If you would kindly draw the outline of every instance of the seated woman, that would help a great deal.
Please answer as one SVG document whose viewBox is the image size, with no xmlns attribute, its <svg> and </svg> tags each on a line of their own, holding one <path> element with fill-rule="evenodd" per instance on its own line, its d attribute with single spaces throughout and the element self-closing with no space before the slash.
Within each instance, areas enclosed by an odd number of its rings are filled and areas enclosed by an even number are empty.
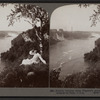
<svg viewBox="0 0 100 100">
<path fill-rule="evenodd" d="M 46 64 L 46 62 L 37 51 L 38 50 L 33 50 L 35 51 L 30 51 L 29 54 L 34 56 L 30 59 L 26 58 L 28 59 L 24 59 L 20 65 L 25 65 L 38 64 L 41 60 L 42 63 Z"/>
</svg>

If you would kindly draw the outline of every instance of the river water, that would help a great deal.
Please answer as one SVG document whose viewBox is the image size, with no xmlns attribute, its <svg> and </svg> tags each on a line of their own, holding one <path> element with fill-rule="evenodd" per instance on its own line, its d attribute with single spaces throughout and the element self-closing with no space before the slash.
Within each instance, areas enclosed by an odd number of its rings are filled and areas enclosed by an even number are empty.
<svg viewBox="0 0 100 100">
<path fill-rule="evenodd" d="M 8 51 L 11 46 L 11 40 L 12 40 L 18 35 L 13 33 L 7 33 L 11 36 L 9 37 L 4 37 L 0 38 L 0 54 L 7 51 L 7 49 Z M 3 62 L 1 62 L 1 57 L 0 60 L 0 73 L 2 71 L 5 66 Z"/>
<path fill-rule="evenodd" d="M 84 62 L 84 54 L 88 52 L 92 51 L 95 46 L 94 42 L 99 38 L 100 38 L 100 35 L 95 33 L 92 33 L 92 37 L 91 37 L 84 39 L 75 39 L 69 40 L 65 39 L 64 41 L 60 42 L 58 42 L 58 43 L 51 46 L 50 47 L 50 70 L 54 68 L 56 68 L 60 66 L 61 66 L 60 80 L 61 79 L 63 80 L 64 79 L 66 75 L 71 74 L 78 72 L 85 71 L 85 70 L 88 66 L 88 64 Z"/>
</svg>

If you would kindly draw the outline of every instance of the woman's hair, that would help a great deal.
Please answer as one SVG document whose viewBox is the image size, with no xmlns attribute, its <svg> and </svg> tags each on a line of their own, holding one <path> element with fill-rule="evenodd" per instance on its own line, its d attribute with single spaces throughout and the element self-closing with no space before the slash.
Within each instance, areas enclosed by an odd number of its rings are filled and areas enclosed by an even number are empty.
<svg viewBox="0 0 100 100">
<path fill-rule="evenodd" d="M 34 52 L 35 49 L 34 48 L 29 50 L 33 51 L 31 52 Z"/>
<path fill-rule="evenodd" d="M 33 50 L 36 50 L 36 52 L 40 53 L 40 50 L 36 48 Z"/>
</svg>

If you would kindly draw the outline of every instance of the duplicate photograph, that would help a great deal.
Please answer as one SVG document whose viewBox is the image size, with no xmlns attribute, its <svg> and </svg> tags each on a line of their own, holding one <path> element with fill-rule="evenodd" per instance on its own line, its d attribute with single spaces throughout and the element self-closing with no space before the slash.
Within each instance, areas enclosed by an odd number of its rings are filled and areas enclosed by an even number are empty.
<svg viewBox="0 0 100 100">
<path fill-rule="evenodd" d="M 49 81 L 49 21 L 48 12 L 44 9 L 38 6 L 31 3 L 32 4 L 24 3 L 0 3 L 0 87 L 31 87 L 35 88 L 40 87 L 48 87 Z"/>
<path fill-rule="evenodd" d="M 64 6 L 62 6 L 54 10 L 51 16 L 50 21 L 50 66 L 49 64 L 50 70 L 50 87 L 59 88 L 100 88 L 100 4 L 68 4 Z"/>
</svg>

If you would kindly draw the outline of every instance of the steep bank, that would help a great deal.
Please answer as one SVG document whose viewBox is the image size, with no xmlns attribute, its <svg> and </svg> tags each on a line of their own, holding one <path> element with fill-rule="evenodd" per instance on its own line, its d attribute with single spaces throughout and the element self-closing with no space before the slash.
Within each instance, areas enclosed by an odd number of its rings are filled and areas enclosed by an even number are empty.
<svg viewBox="0 0 100 100">
<path fill-rule="evenodd" d="M 93 50 L 91 48 L 90 52 L 89 52 L 85 54 L 84 55 L 84 60 L 86 64 L 87 62 L 88 68 L 84 71 L 79 72 L 72 74 L 70 74 L 65 77 L 65 80 L 61 81 L 63 80 L 59 80 L 60 72 L 61 74 L 61 69 L 54 70 L 54 71 L 52 70 L 50 74 L 51 79 L 50 77 L 51 88 L 52 87 L 59 87 L 74 88 L 100 88 L 100 54 L 99 56 L 100 48 L 100 39 L 97 39 L 94 44 L 95 44 L 95 46 Z M 89 45 L 88 46 L 89 48 Z"/>
<path fill-rule="evenodd" d="M 63 31 L 58 31 L 55 29 L 51 29 L 50 32 L 50 45 L 55 44 L 58 42 L 63 41 L 64 40 L 64 36 Z"/>
<path fill-rule="evenodd" d="M 100 38 L 95 41 L 95 46 L 93 50 L 88 53 L 84 54 L 84 57 L 85 61 L 90 62 L 94 62 L 95 63 L 99 61 L 100 59 Z"/>
<path fill-rule="evenodd" d="M 36 29 L 34 28 L 32 29 L 26 31 L 26 32 L 19 34 L 16 38 L 11 41 L 12 45 L 12 46 L 7 52 L 1 53 L 1 58 L 4 63 L 5 61 L 5 68 L 3 72 L 1 73 L 0 74 L 0 87 L 48 87 L 48 72 L 49 74 L 48 70 L 49 56 L 49 42 L 47 38 L 45 38 L 45 34 L 48 34 L 48 29 L 46 29 L 46 28 L 42 30 L 42 38 L 43 50 L 42 57 L 46 60 L 47 64 L 45 66 L 41 61 L 40 63 L 35 65 L 36 64 L 33 64 L 29 66 L 18 66 L 21 64 L 22 60 L 28 58 L 29 54 L 29 51 L 33 49 L 33 48 L 36 49 L 40 50 L 39 44 L 39 40 L 36 35 Z M 33 41 L 35 42 L 27 41 L 27 42 L 23 39 L 22 35 L 25 33 L 27 33 L 26 35 Z"/>
<path fill-rule="evenodd" d="M 59 29 L 59 31 L 56 30 L 58 29 L 51 29 L 50 32 L 50 44 L 53 45 L 51 44 L 56 44 L 56 43 L 64 40 L 65 39 L 71 39 L 69 40 L 74 39 L 85 39 L 91 36 L 91 32 L 85 31 L 72 31 L 74 32 L 70 31 L 64 31 L 63 29 Z"/>
</svg>

